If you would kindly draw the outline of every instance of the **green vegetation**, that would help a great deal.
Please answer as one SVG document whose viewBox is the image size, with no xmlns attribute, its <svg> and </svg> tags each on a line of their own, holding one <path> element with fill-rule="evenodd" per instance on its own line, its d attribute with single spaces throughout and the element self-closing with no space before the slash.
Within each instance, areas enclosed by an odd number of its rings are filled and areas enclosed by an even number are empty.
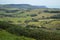
<svg viewBox="0 0 60 40">
<path fill-rule="evenodd" d="M 54 10 L 56 9 L 45 8 L 37 9 L 32 10 L 34 9 L 26 9 L 12 8 L 1 8 L 0 11 L 0 40 L 60 40 L 60 9 L 58 10 L 59 9 Z"/>
<path fill-rule="evenodd" d="M 13 25 L 6 22 L 0 22 L 0 23 L 2 23 L 2 24 L 0 24 L 2 26 L 0 27 L 1 29 L 5 29 L 7 31 L 7 34 L 6 35 L 4 31 L 0 33 L 2 33 L 5 34 L 4 36 L 9 35 L 8 32 L 12 34 L 17 35 L 17 36 L 26 36 L 27 37 L 33 38 L 37 40 L 60 40 L 60 31 L 58 32 L 57 31 L 47 30 L 46 29 L 37 28 L 36 30 L 34 27 L 33 29 L 27 28 L 26 27 L 22 27 L 21 26 L 20 27 L 15 25 Z M 6 25 L 2 25 L 2 24 L 5 24 L 5 23 L 9 25 L 6 26 Z M 12 36 L 13 38 L 16 38 Z M 7 37 L 7 38 L 10 38 L 10 37 Z M 30 40 L 28 39 L 28 40 Z M 5 26 L 5 27 L 4 26 Z M 6 27 L 6 28 L 5 28 Z M 11 35 L 10 35 L 11 36 Z M 19 39 L 19 38 L 18 38 Z M 27 40 L 27 39 L 26 39 Z M 32 40 L 33 40 L 33 39 Z"/>
<path fill-rule="evenodd" d="M 32 38 L 28 38 L 23 36 L 17 36 L 13 34 L 11 34 L 8 32 L 4 30 L 0 30 L 0 40 L 36 40 Z"/>
</svg>

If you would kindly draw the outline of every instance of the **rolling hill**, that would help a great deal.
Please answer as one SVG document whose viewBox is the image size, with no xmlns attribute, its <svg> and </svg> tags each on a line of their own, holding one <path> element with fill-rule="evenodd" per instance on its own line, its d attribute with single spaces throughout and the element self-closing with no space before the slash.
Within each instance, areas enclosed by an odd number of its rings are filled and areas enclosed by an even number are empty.
<svg viewBox="0 0 60 40">
<path fill-rule="evenodd" d="M 27 9 L 33 9 L 44 8 L 48 8 L 45 6 L 35 6 L 28 4 L 6 4 L 4 5 L 0 5 L 0 8 L 16 8 Z"/>
<path fill-rule="evenodd" d="M 0 40 L 36 40 L 34 39 L 39 40 L 60 40 L 60 9 L 58 8 L 48 8 L 45 6 L 37 6 L 26 4 L 3 4 L 5 5 L 0 5 Z"/>
</svg>

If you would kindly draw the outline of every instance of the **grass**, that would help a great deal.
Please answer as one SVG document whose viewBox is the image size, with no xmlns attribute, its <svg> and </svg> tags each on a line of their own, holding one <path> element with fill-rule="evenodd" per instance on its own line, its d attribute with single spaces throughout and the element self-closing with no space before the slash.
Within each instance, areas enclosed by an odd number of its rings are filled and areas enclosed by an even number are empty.
<svg viewBox="0 0 60 40">
<path fill-rule="evenodd" d="M 56 20 L 57 21 L 53 21 L 47 24 L 45 24 L 45 27 L 50 28 L 60 28 L 60 21 Z"/>
<path fill-rule="evenodd" d="M 18 21 L 21 21 L 23 24 L 25 20 L 31 20 L 31 17 L 21 18 L 19 18 L 15 17 L 17 18 L 7 17 L 3 17 L 5 18 L 0 18 L 0 21 L 12 21 L 14 23 L 18 23 Z"/>
<path fill-rule="evenodd" d="M 60 39 L 59 37 L 60 37 L 60 34 L 59 33 L 60 33 L 60 30 L 48 30 L 49 28 L 53 28 L 54 29 L 54 28 L 60 28 L 60 19 L 45 19 L 45 18 L 50 17 L 55 15 L 60 15 L 60 14 L 57 13 L 47 13 L 43 11 L 47 10 L 47 9 L 44 9 L 42 8 L 42 9 L 34 9 L 34 10 L 29 10 L 28 12 L 27 10 L 19 9 L 18 8 L 5 8 L 6 10 L 19 10 L 19 11 L 13 13 L 13 12 L 11 13 L 11 12 L 10 13 L 7 13 L 5 11 L 0 11 L 0 15 L 4 17 L 0 17 L 0 21 L 8 21 L 9 22 L 10 21 L 11 22 L 12 21 L 12 24 L 16 25 L 15 24 L 18 24 L 19 27 L 15 27 L 14 25 L 13 27 L 9 28 L 10 30 L 12 30 L 12 33 L 15 33 L 15 34 L 17 33 L 17 34 L 20 34 L 20 30 L 22 33 L 23 35 L 26 34 L 25 36 L 17 36 L 17 35 L 15 35 L 8 32 L 7 32 L 8 30 L 7 29 L 6 30 L 2 30 L 0 29 L 0 40 L 36 40 L 32 38 L 24 37 L 30 35 L 30 37 L 35 37 L 37 39 L 39 38 L 39 40 L 42 39 L 42 40 L 45 40 L 45 38 L 49 40 L 49 38 L 53 40 L 53 39 Z M 29 28 L 30 28 L 30 24 L 31 26 L 33 25 L 34 26 L 33 29 L 27 29 L 25 30 L 25 29 L 20 29 L 20 26 L 19 25 L 22 24 L 22 27 L 25 27 L 26 25 L 25 24 L 29 25 Z M 4 13 L 5 15 L 11 15 L 16 17 L 10 17 L 8 16 L 6 17 L 4 16 Z M 32 14 L 36 14 L 37 16 L 31 17 Z M 48 28 L 48 29 L 44 29 L 44 28 L 42 28 L 41 29 L 39 27 L 42 27 L 42 26 L 46 28 Z M 35 22 L 34 19 L 37 19 L 38 20 L 38 22 Z M 25 23 L 25 21 L 30 21 L 28 23 Z M 38 27 L 38 29 L 34 29 L 36 25 L 36 27 Z M 54 10 L 54 9 L 48 9 L 48 10 Z M 55 32 L 58 33 L 55 35 Z M 53 31 L 54 33 L 52 34 Z M 3 15 L 1 15 L 2 13 Z M 44 19 L 43 16 L 44 16 Z M 44 32 L 47 31 L 47 32 Z M 32 19 L 32 18 L 34 18 Z M 31 20 L 33 20 L 31 21 Z M 57 35 L 57 34 L 59 34 Z M 42 19 L 41 19 L 42 18 Z M 32 21 L 33 21 L 33 22 Z M 3 23 L 4 24 L 4 23 Z M 7 25 L 7 24 L 6 24 Z M 7 30 L 7 31 L 6 31 Z M 16 32 L 16 33 L 15 32 Z M 27 34 L 26 33 L 27 33 Z M 50 33 L 51 33 L 51 34 Z M 49 34 L 50 34 L 50 35 Z M 57 37 L 57 38 L 56 38 Z M 44 39 L 43 39 L 44 38 Z"/>
<path fill-rule="evenodd" d="M 13 34 L 11 34 L 4 30 L 0 30 L 0 40 L 36 40 L 32 38 L 28 38 L 23 36 L 17 36 Z"/>
</svg>

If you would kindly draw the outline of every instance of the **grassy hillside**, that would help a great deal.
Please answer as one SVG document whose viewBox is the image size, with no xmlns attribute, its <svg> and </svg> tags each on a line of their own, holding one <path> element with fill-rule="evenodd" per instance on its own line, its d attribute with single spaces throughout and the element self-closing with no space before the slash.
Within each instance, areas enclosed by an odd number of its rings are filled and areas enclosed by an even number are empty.
<svg viewBox="0 0 60 40">
<path fill-rule="evenodd" d="M 0 11 L 0 21 L 6 21 L 12 24 L 23 25 L 25 26 L 30 25 L 34 25 L 40 27 L 46 25 L 50 24 L 48 22 L 55 20 L 59 21 L 57 20 L 59 19 L 60 21 L 60 17 L 57 15 L 60 15 L 60 14 L 59 10 L 60 12 L 60 9 L 55 9 L 43 8 L 31 10 L 27 9 L 27 10 L 15 8 L 1 8 Z M 53 27 L 53 25 L 50 26 Z M 52 12 L 52 13 L 51 14 L 51 12 Z M 56 14 L 56 12 L 57 12 L 57 13 Z M 49 24 L 47 24 L 47 23 L 48 23 Z M 58 12 L 59 12 L 59 13 L 58 13 Z"/>
<path fill-rule="evenodd" d="M 33 28 L 28 28 L 29 26 L 28 27 L 22 27 L 22 26 L 12 25 L 12 24 L 10 24 L 8 22 L 4 22 L 2 21 L 0 22 L 0 31 L 1 33 L 0 34 L 1 39 L 4 40 L 5 39 L 8 40 L 8 38 L 12 40 L 17 40 L 18 39 L 18 40 L 35 40 L 36 39 L 36 40 L 60 40 L 60 30 L 48 30 L 48 29 L 44 29 L 44 28 L 35 28 L 35 26 Z M 5 29 L 5 30 L 1 30 L 1 29 Z M 30 38 L 27 38 L 27 37 L 30 37 Z M 32 39 L 33 37 L 34 39 Z M 11 37 L 13 37 L 11 38 Z M 5 31 L 6 30 L 6 31 Z M 11 33 L 11 34 L 10 33 Z M 17 36 L 16 36 L 17 35 Z M 22 38 L 23 38 L 23 39 Z"/>
<path fill-rule="evenodd" d="M 36 40 L 34 39 L 39 40 L 60 40 L 60 9 L 59 9 L 55 8 L 57 9 L 54 8 L 50 9 L 52 8 L 47 8 L 33 9 L 27 9 L 13 8 L 0 8 L 0 40 Z M 2 29 L 2 30 L 1 31 L 1 29 Z"/>
<path fill-rule="evenodd" d="M 32 38 L 28 38 L 23 36 L 17 36 L 8 32 L 4 30 L 1 30 L 0 28 L 0 40 L 36 40 Z"/>
</svg>

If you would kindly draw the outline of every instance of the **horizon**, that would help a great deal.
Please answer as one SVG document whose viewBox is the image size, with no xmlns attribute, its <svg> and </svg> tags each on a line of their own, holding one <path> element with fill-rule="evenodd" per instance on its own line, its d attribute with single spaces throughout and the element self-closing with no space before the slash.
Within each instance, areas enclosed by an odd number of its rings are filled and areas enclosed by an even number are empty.
<svg viewBox="0 0 60 40">
<path fill-rule="evenodd" d="M 60 0 L 44 0 L 46 1 L 42 0 L 12 0 L 14 1 L 10 0 L 1 0 L 0 3 L 1 4 L 26 4 L 39 6 L 45 6 L 49 8 L 60 8 L 60 3 L 59 5 L 60 1 Z"/>
</svg>

